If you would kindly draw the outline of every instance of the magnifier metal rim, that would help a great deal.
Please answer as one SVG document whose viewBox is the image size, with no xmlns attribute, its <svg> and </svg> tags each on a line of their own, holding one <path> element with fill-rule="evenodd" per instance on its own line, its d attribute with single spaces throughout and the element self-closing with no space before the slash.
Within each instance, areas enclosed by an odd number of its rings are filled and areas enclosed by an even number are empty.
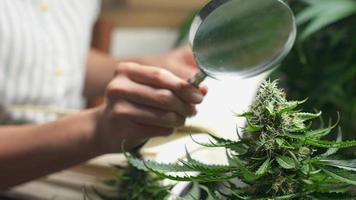
<svg viewBox="0 0 356 200">
<path fill-rule="evenodd" d="M 269 60 L 270 61 L 256 66 L 248 70 L 246 70 L 228 75 L 230 76 L 234 76 L 234 78 L 242 78 L 240 79 L 252 77 L 258 75 L 275 67 L 279 65 L 281 61 L 285 58 L 292 48 L 296 39 L 297 31 L 296 21 L 293 13 L 290 7 L 286 3 L 281 0 L 275 0 L 286 8 L 291 17 L 292 23 L 292 30 L 285 44 L 283 49 L 274 57 Z M 194 49 L 194 42 L 196 34 L 199 30 L 205 18 L 206 18 L 223 4 L 234 0 L 212 0 L 202 8 L 194 18 L 189 32 L 189 40 L 193 49 Z M 210 77 L 215 78 L 213 74 L 207 70 L 206 70 L 199 66 L 201 71 L 206 74 Z"/>
</svg>

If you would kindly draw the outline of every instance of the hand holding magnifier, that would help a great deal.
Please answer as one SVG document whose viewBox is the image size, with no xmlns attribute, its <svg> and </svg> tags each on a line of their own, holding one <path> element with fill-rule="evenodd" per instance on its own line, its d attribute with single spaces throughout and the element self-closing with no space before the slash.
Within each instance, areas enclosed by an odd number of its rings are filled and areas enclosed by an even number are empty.
<svg viewBox="0 0 356 200">
<path fill-rule="evenodd" d="M 277 66 L 290 51 L 295 40 L 296 34 L 296 26 L 295 19 L 291 10 L 283 1 L 279 0 L 211 0 L 195 17 L 191 26 L 189 38 L 192 46 L 195 59 L 201 71 L 194 77 L 188 81 L 195 85 L 199 85 L 207 76 L 215 78 L 223 76 L 233 76 L 237 78 L 245 78 L 257 75 L 265 71 Z"/>
<path fill-rule="evenodd" d="M 233 76 L 239 78 L 245 78 L 257 75 L 278 65 L 289 52 L 291 49 L 296 37 L 296 26 L 293 14 L 289 7 L 282 0 L 211 0 L 195 17 L 190 30 L 190 41 L 192 45 L 194 55 L 200 71 L 197 75 L 188 81 L 197 86 L 208 76 L 215 78 L 222 76 Z M 132 149 L 136 152 L 144 143 Z"/>
</svg>

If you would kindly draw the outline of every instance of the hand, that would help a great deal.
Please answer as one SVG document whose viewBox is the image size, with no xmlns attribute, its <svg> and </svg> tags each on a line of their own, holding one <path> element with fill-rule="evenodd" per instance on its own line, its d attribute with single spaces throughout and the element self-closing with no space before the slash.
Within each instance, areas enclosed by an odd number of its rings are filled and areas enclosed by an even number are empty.
<svg viewBox="0 0 356 200">
<path fill-rule="evenodd" d="M 120 63 L 116 70 L 115 76 L 106 89 L 106 104 L 98 110 L 98 120 L 95 134 L 100 145 L 105 153 L 119 151 L 123 141 L 125 141 L 125 148 L 129 148 L 141 143 L 145 139 L 156 136 L 163 136 L 171 134 L 176 127 L 184 126 L 185 118 L 196 114 L 195 105 L 202 102 L 206 88 L 196 88 L 186 81 L 181 79 L 172 73 L 164 69 L 153 67 L 145 66 L 133 63 Z"/>
<path fill-rule="evenodd" d="M 176 75 L 186 80 L 187 80 L 192 77 L 198 72 L 198 68 L 190 45 L 185 45 L 172 51 L 165 54 L 159 56 L 154 59 L 157 60 L 157 66 L 160 66 L 167 69 L 172 72 Z"/>
</svg>

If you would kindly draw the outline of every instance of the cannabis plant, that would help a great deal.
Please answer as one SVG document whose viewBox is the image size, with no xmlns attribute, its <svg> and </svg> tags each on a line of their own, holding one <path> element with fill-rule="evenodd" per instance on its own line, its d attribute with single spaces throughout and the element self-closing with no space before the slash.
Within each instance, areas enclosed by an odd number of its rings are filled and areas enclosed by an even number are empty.
<svg viewBox="0 0 356 200">
<path fill-rule="evenodd" d="M 288 0 L 297 18 L 298 28 L 298 38 L 293 49 L 272 76 L 274 78 L 278 78 L 282 87 L 286 89 L 291 98 L 302 98 L 307 95 L 310 99 L 304 104 L 305 108 L 312 109 L 316 107 L 323 110 L 323 116 L 327 118 L 335 113 L 336 109 L 341 115 L 340 125 L 345 133 L 345 137 L 353 140 L 356 136 L 356 125 L 355 121 L 356 115 L 356 22 L 356 0 Z"/>
<path fill-rule="evenodd" d="M 126 155 L 131 164 L 141 170 L 154 172 L 160 177 L 178 181 L 192 181 L 198 183 L 209 199 L 239 199 L 243 200 L 252 199 L 266 200 L 271 199 L 300 199 L 304 200 L 325 199 L 356 199 L 353 195 L 348 192 L 350 187 L 356 184 L 356 159 L 340 157 L 337 153 L 339 149 L 352 147 L 356 146 L 356 141 L 342 141 L 342 134 L 339 128 L 336 141 L 321 139 L 336 130 L 337 122 L 315 129 L 311 128 L 313 119 L 320 117 L 321 112 L 315 113 L 304 112 L 298 107 L 306 101 L 287 101 L 285 92 L 277 87 L 277 82 L 266 81 L 261 86 L 254 102 L 250 107 L 249 111 L 237 116 L 246 118 L 246 126 L 237 132 L 237 141 L 220 138 L 210 134 L 210 142 L 206 143 L 196 142 L 209 148 L 222 147 L 226 149 L 228 164 L 214 165 L 209 165 L 195 159 L 187 152 L 187 158 L 175 164 L 166 164 L 143 160 L 127 153 Z"/>
<path fill-rule="evenodd" d="M 170 190 L 172 189 L 172 185 L 162 185 L 161 183 L 163 178 L 157 176 L 151 172 L 141 170 L 136 168 L 131 164 L 129 162 L 127 166 L 123 166 L 117 165 L 113 166 L 116 174 L 115 178 L 111 180 L 105 181 L 104 184 L 108 186 L 112 192 L 108 192 L 100 191 L 94 188 L 91 191 L 93 192 L 86 192 L 84 200 L 89 199 L 87 200 L 93 199 L 90 197 L 97 196 L 103 200 L 153 200 L 162 199 L 168 195 Z M 137 159 L 141 159 L 142 157 L 137 148 L 136 150 L 130 152 L 132 156 L 133 154 Z"/>
</svg>

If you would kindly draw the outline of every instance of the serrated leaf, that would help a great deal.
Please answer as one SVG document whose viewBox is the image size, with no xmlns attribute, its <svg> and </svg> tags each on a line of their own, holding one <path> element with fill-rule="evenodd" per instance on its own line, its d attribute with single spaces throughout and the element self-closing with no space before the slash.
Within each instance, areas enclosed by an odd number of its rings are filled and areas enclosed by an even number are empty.
<svg viewBox="0 0 356 200">
<path fill-rule="evenodd" d="M 207 147 L 224 147 L 232 149 L 237 148 L 237 149 L 244 146 L 242 145 L 245 145 L 245 141 L 243 140 L 239 141 L 235 141 L 219 138 L 218 141 L 215 139 L 214 138 L 210 139 L 209 138 L 209 143 L 206 143 L 200 142 L 194 139 L 191 134 L 191 139 L 196 143 L 202 146 Z"/>
<path fill-rule="evenodd" d="M 212 165 L 203 163 L 197 160 L 192 158 L 188 151 L 186 149 L 186 153 L 187 161 L 181 160 L 180 161 L 183 165 L 189 168 L 190 168 L 191 171 L 196 171 L 202 173 L 208 174 L 212 174 L 227 173 L 235 170 L 239 170 L 235 167 L 234 167 L 226 165 Z"/>
<path fill-rule="evenodd" d="M 308 138 L 304 136 L 292 134 L 283 134 L 286 136 L 295 139 L 297 139 L 305 143 L 306 144 L 317 147 L 326 148 L 346 148 L 355 147 L 356 145 L 356 140 L 346 141 L 341 142 L 333 141 L 320 140 L 316 139 Z"/>
<path fill-rule="evenodd" d="M 268 159 L 263 162 L 263 163 L 258 169 L 255 174 L 258 175 L 263 175 L 270 169 L 271 163 L 272 163 L 270 158 L 268 158 Z"/>
<path fill-rule="evenodd" d="M 326 152 L 320 155 L 320 157 L 327 157 L 336 153 L 338 153 L 336 152 L 340 149 L 338 148 L 329 148 Z M 337 137 L 336 142 L 341 142 L 342 140 L 342 132 L 340 126 L 338 129 L 338 133 Z"/>
<path fill-rule="evenodd" d="M 190 172 L 197 171 L 197 170 L 184 165 L 172 163 L 169 164 L 161 163 L 153 161 L 144 161 L 144 165 L 147 167 L 152 168 L 154 168 L 159 171 L 164 173 L 165 172 Z"/>
<path fill-rule="evenodd" d="M 239 178 L 246 182 L 252 182 L 256 180 L 261 176 L 257 175 L 247 168 L 243 162 L 237 157 L 236 156 L 232 156 L 227 153 L 227 157 L 228 159 L 229 165 L 237 167 L 239 169 L 234 173 L 237 173 Z"/>
<path fill-rule="evenodd" d="M 346 183 L 331 183 L 325 182 L 327 183 L 322 183 L 318 185 L 317 191 L 319 192 L 328 193 L 334 192 L 337 193 L 345 193 L 349 191 L 350 189 L 350 184 Z"/>
<path fill-rule="evenodd" d="M 349 160 L 320 160 L 316 163 L 320 164 L 335 167 L 343 169 L 352 171 L 356 171 L 356 159 L 351 159 Z"/>
<path fill-rule="evenodd" d="M 129 163 L 133 166 L 140 170 L 147 171 L 148 171 L 147 167 L 145 165 L 143 160 L 142 159 L 131 156 L 129 153 L 125 152 L 124 153 L 124 154 Z"/>
<path fill-rule="evenodd" d="M 303 112 L 299 113 L 296 113 L 296 117 L 297 116 L 303 120 L 305 121 L 310 120 L 316 118 L 318 118 L 320 116 L 322 112 L 321 111 L 318 113 L 307 113 Z"/>
<path fill-rule="evenodd" d="M 289 144 L 285 139 L 281 138 L 276 138 L 276 143 L 281 147 L 288 149 L 294 149 L 295 147 Z"/>
<path fill-rule="evenodd" d="M 342 182 L 352 184 L 352 185 L 356 185 L 356 173 L 355 173 L 341 169 L 334 168 L 330 167 L 322 166 L 324 167 L 319 166 L 322 171 L 323 171 L 330 176 Z"/>
<path fill-rule="evenodd" d="M 301 133 L 306 131 L 310 129 L 312 125 L 311 121 L 307 126 L 303 126 L 305 125 L 299 127 L 294 124 L 294 127 L 288 128 L 285 129 L 285 131 L 292 133 Z"/>
<path fill-rule="evenodd" d="M 293 110 L 299 105 L 304 103 L 308 100 L 306 98 L 305 100 L 299 101 L 291 101 L 287 102 L 278 109 L 278 114 L 280 114 L 292 111 Z"/>
<path fill-rule="evenodd" d="M 334 127 L 329 127 L 327 128 L 319 129 L 306 132 L 305 135 L 307 137 L 314 138 L 318 138 L 328 135 L 330 132 Z"/>
<path fill-rule="evenodd" d="M 283 168 L 288 169 L 294 169 L 296 167 L 294 159 L 290 157 L 284 156 L 277 156 L 276 159 L 277 163 Z"/>
<path fill-rule="evenodd" d="M 298 24 L 304 23 L 310 20 L 310 22 L 307 26 L 302 33 L 300 38 L 303 40 L 310 36 L 312 34 L 329 25 L 330 24 L 342 19 L 355 13 L 356 11 L 356 2 L 349 0 L 340 0 L 336 1 L 332 0 L 324 0 L 323 3 L 316 3 L 312 5 L 303 11 L 297 16 L 297 20 Z"/>
<path fill-rule="evenodd" d="M 207 182 L 221 182 L 229 180 L 237 177 L 239 175 L 233 173 L 229 174 L 207 175 L 202 174 L 196 175 L 190 175 L 186 174 L 185 176 L 176 175 L 172 175 L 160 172 L 152 168 L 147 167 L 147 168 L 158 176 L 162 178 L 166 178 L 177 181 L 194 181 L 202 183 Z"/>
<path fill-rule="evenodd" d="M 236 114 L 236 116 L 241 117 L 249 117 L 253 116 L 253 113 L 251 112 L 245 112 L 241 114 Z"/>
<path fill-rule="evenodd" d="M 305 134 L 307 137 L 316 138 L 320 138 L 329 134 L 331 130 L 335 128 L 339 122 L 340 120 L 340 116 L 338 113 L 338 118 L 335 124 L 330 126 L 326 128 L 314 130 L 306 132 Z M 331 124 L 331 122 L 329 123 Z"/>
<path fill-rule="evenodd" d="M 166 172 L 180 172 L 197 171 L 193 169 L 183 165 L 177 164 L 170 164 L 160 163 L 153 161 L 146 161 L 139 158 L 134 157 L 126 153 L 125 155 L 129 163 L 133 166 L 140 170 L 147 171 L 149 171 L 149 168 L 153 168 L 163 173 Z"/>
<path fill-rule="evenodd" d="M 245 120 L 247 121 L 247 125 L 244 129 L 244 131 L 248 133 L 252 133 L 260 131 L 264 126 L 262 125 L 256 125 L 252 124 L 248 118 Z"/>
<path fill-rule="evenodd" d="M 347 148 L 354 147 L 356 146 L 356 142 L 355 140 L 349 141 L 340 142 L 332 141 L 319 140 L 306 138 L 302 141 L 305 142 L 307 144 L 318 147 L 327 148 Z"/>
</svg>

